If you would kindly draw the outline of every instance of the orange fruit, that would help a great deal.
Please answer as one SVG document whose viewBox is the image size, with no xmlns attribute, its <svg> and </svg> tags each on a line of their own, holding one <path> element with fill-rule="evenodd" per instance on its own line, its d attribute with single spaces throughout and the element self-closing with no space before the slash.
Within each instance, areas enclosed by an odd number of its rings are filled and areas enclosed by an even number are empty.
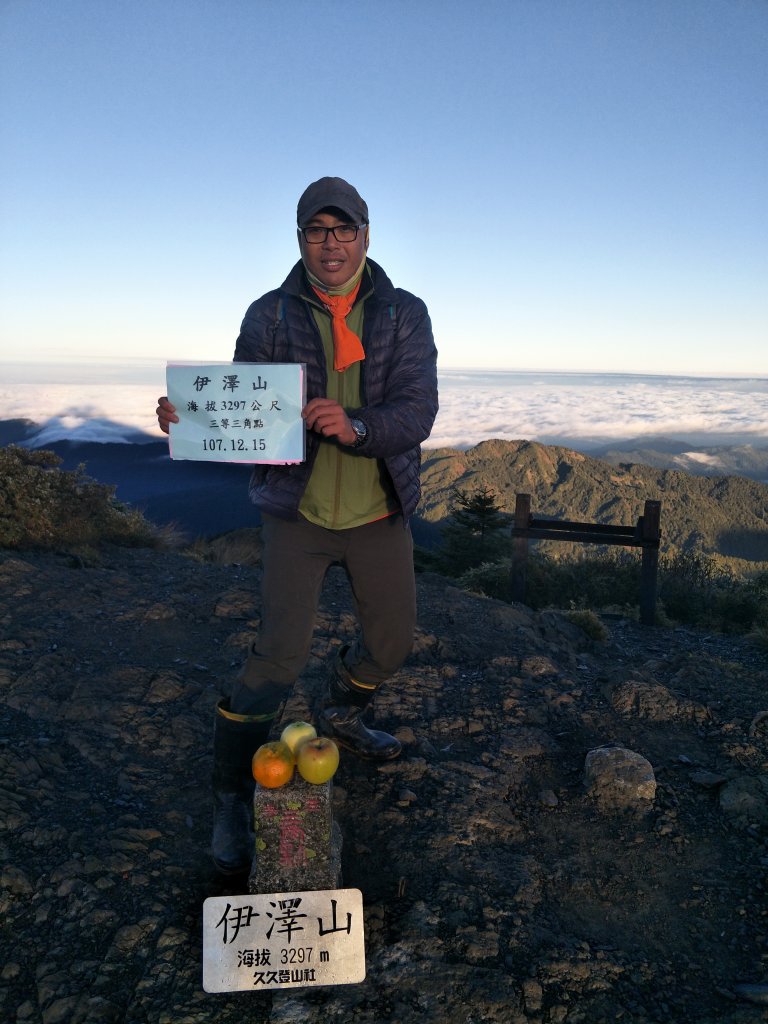
<svg viewBox="0 0 768 1024">
<path fill-rule="evenodd" d="M 278 788 L 289 782 L 293 778 L 295 761 L 293 753 L 290 748 L 285 742 L 279 740 L 266 743 L 259 747 L 254 754 L 252 760 L 252 774 L 257 783 L 266 788 Z"/>
</svg>

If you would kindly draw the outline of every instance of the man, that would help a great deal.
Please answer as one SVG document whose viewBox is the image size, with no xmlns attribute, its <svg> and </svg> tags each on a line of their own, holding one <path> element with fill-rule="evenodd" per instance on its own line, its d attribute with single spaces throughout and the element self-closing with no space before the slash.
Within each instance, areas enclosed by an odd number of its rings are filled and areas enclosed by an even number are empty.
<svg viewBox="0 0 768 1024">
<path fill-rule="evenodd" d="M 415 587 L 409 518 L 415 512 L 420 492 L 420 444 L 429 434 L 437 412 L 436 354 L 428 312 L 422 300 L 393 286 L 383 269 L 367 258 L 369 221 L 367 205 L 353 187 L 341 178 L 324 177 L 307 187 L 296 208 L 300 258 L 280 288 L 265 294 L 248 308 L 235 349 L 235 361 L 306 364 L 307 402 L 302 413 L 307 431 L 307 460 L 295 466 L 254 466 L 249 493 L 262 515 L 263 567 L 261 628 L 230 696 L 217 706 L 214 736 L 214 862 L 224 874 L 248 868 L 253 848 L 251 828 L 252 782 L 250 764 L 253 751 L 267 739 L 274 716 L 307 662 L 323 579 L 330 564 L 343 564 L 350 579 L 360 626 L 359 636 L 335 656 L 317 716 L 318 729 L 361 757 L 378 761 L 397 757 L 401 746 L 394 736 L 366 727 L 360 715 L 380 686 L 399 669 L 411 650 L 415 625 Z M 161 430 L 179 420 L 167 399 L 160 398 L 157 413 Z"/>
</svg>

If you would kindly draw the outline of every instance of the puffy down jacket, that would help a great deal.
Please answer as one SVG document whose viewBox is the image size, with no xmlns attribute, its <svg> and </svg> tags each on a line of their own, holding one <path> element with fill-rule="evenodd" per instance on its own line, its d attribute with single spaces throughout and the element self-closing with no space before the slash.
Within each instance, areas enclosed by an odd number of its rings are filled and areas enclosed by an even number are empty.
<svg viewBox="0 0 768 1024">
<path fill-rule="evenodd" d="M 361 417 L 368 427 L 368 436 L 358 453 L 382 460 L 391 478 L 406 522 L 416 509 L 420 494 L 420 443 L 429 436 L 438 408 L 436 365 L 436 353 L 428 311 L 422 300 L 401 289 L 395 288 L 383 270 L 371 260 L 366 261 L 374 293 L 365 300 L 362 343 L 366 354 L 361 369 L 362 407 L 346 412 Z M 235 348 L 235 361 L 306 364 L 307 400 L 326 396 L 327 371 L 321 338 L 309 306 L 301 294 L 306 287 L 302 262 L 296 264 L 281 287 L 257 299 L 247 310 Z M 310 476 L 319 441 L 311 431 L 307 436 L 307 457 L 304 463 L 287 466 L 254 466 L 250 484 L 250 499 L 265 512 L 285 518 L 296 518 L 299 504 Z"/>
</svg>

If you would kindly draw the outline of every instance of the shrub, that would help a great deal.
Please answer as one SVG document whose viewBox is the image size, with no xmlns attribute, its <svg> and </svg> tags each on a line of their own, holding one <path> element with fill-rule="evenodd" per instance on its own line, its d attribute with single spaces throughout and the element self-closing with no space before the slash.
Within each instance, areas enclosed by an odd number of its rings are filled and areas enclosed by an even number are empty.
<svg viewBox="0 0 768 1024">
<path fill-rule="evenodd" d="M 716 559 L 697 552 L 680 552 L 660 560 L 658 593 L 667 617 L 676 622 L 726 632 L 746 632 L 754 627 L 759 629 L 765 625 L 768 614 L 768 573 L 762 573 L 751 579 L 739 579 Z"/>
<path fill-rule="evenodd" d="M 211 539 L 197 538 L 187 549 L 187 555 L 195 560 L 221 565 L 260 565 L 262 553 L 261 527 L 237 529 Z"/>
<path fill-rule="evenodd" d="M 748 633 L 746 638 L 761 648 L 768 650 L 768 626 L 763 626 L 752 630 Z"/>
<path fill-rule="evenodd" d="M 92 549 L 105 542 L 126 546 L 145 546 L 155 543 L 156 531 L 140 512 L 118 502 L 114 497 L 114 487 L 94 482 L 85 475 L 83 465 L 74 471 L 60 471 L 61 458 L 49 451 L 34 451 L 12 445 L 0 449 L 0 547 L 16 549 L 63 549 L 79 551 Z"/>
<path fill-rule="evenodd" d="M 613 553 L 565 559 L 555 559 L 545 554 L 537 553 L 528 558 L 526 578 L 526 605 L 536 609 L 551 608 L 600 609 L 610 605 L 632 606 L 639 603 L 640 559 Z M 507 558 L 494 562 L 487 562 L 462 574 L 457 581 L 461 587 L 507 602 L 511 599 L 510 582 L 512 559 Z"/>
<path fill-rule="evenodd" d="M 459 586 L 471 592 L 507 602 L 511 600 L 510 579 L 511 559 L 507 558 L 494 562 L 486 562 L 467 571 L 460 576 L 457 581 Z"/>
<path fill-rule="evenodd" d="M 609 635 L 608 631 L 598 616 L 592 611 L 588 609 L 582 610 L 571 610 L 566 612 L 565 616 L 568 621 L 582 629 L 585 634 L 591 639 L 601 642 L 607 641 Z"/>
<path fill-rule="evenodd" d="M 682 624 L 724 632 L 748 633 L 756 643 L 763 644 L 768 633 L 768 573 L 764 572 L 750 579 L 738 579 L 716 559 L 697 553 L 683 552 L 660 559 L 658 578 L 657 623 L 669 627 Z M 526 605 L 538 610 L 547 608 L 570 609 L 570 615 L 618 610 L 626 617 L 637 616 L 640 591 L 641 561 L 638 554 L 610 549 L 606 552 L 559 559 L 536 551 L 528 558 L 526 580 Z M 503 601 L 511 600 L 510 577 L 513 560 L 506 558 L 470 569 L 459 577 L 458 584 L 468 590 Z"/>
</svg>

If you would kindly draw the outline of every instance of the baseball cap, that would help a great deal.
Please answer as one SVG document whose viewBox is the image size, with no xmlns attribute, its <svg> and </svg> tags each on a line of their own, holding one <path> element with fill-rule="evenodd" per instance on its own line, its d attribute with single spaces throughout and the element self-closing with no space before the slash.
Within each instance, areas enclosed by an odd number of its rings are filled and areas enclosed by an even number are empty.
<svg viewBox="0 0 768 1024">
<path fill-rule="evenodd" d="M 297 207 L 297 223 L 299 227 L 303 226 L 324 208 L 335 207 L 344 212 L 353 223 L 368 223 L 369 218 L 367 205 L 355 188 L 342 178 L 336 177 L 324 177 L 309 185 L 300 198 Z"/>
</svg>

